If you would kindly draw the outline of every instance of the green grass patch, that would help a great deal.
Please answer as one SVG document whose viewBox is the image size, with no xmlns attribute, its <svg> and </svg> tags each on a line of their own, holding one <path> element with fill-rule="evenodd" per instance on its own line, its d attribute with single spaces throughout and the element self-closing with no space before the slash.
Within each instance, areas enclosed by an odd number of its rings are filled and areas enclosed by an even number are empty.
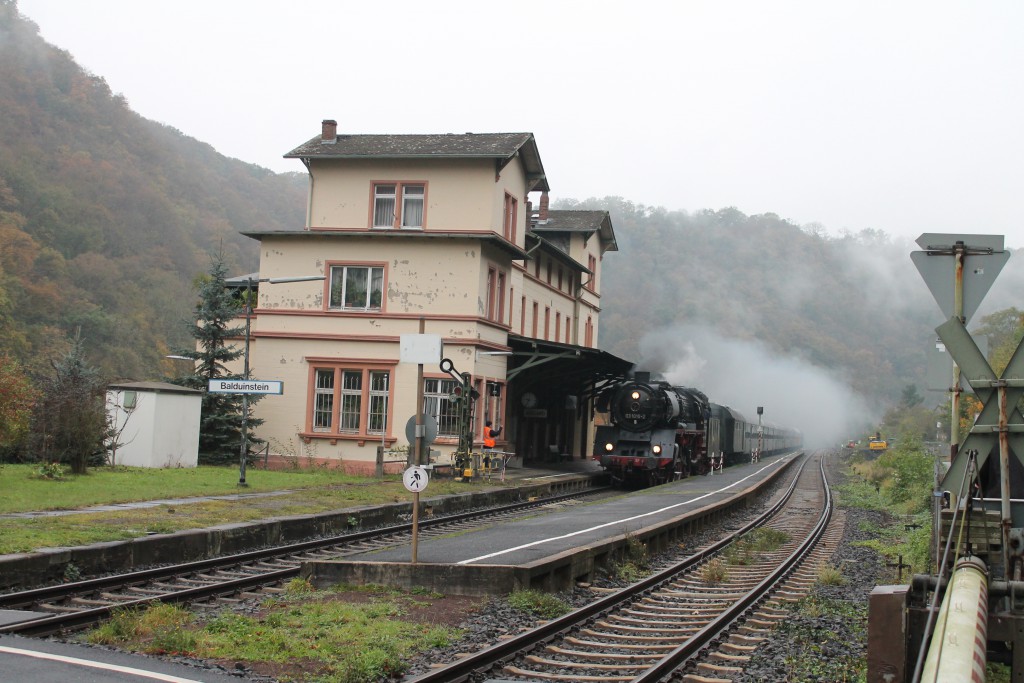
<svg viewBox="0 0 1024 683">
<path fill-rule="evenodd" d="M 743 566 L 755 564 L 760 558 L 762 553 L 775 551 L 790 540 L 790 535 L 785 532 L 768 527 L 759 527 L 738 539 L 724 551 L 723 556 L 726 563 L 735 566 Z"/>
<path fill-rule="evenodd" d="M 820 585 L 831 586 L 838 586 L 846 584 L 846 580 L 840 570 L 831 565 L 825 565 L 818 570 L 817 577 L 817 581 Z"/>
<path fill-rule="evenodd" d="M 286 471 L 276 471 L 248 469 L 246 479 L 248 486 L 242 489 L 237 486 L 239 474 L 238 467 L 158 468 L 108 467 L 90 468 L 86 475 L 65 474 L 58 478 L 42 476 L 38 465 L 6 464 L 0 466 L 0 488 L 6 492 L 0 500 L 0 513 L 70 509 L 107 504 L 161 499 L 271 491 L 275 490 L 321 488 L 330 486 L 364 484 L 377 481 L 344 474 L 336 470 L 317 469 Z"/>
<path fill-rule="evenodd" d="M 310 514 L 411 500 L 398 475 L 390 475 L 382 480 L 346 475 L 338 471 L 319 469 L 288 471 L 247 470 L 247 489 L 237 488 L 238 471 L 232 468 L 204 467 L 190 469 L 94 468 L 85 475 L 67 475 L 61 480 L 42 478 L 33 465 L 0 465 L 0 514 L 29 511 L 71 509 L 108 504 L 163 499 L 288 490 L 284 495 L 185 503 L 147 508 L 43 517 L 0 519 L 0 554 L 32 551 L 39 548 L 76 546 L 231 523 L 255 521 L 269 517 Z M 430 494 L 439 496 L 486 487 L 486 483 L 470 483 L 439 479 L 430 481 Z"/>
<path fill-rule="evenodd" d="M 884 556 L 887 562 L 896 563 L 901 556 L 904 563 L 912 565 L 909 569 L 904 568 L 902 576 L 906 577 L 910 573 L 931 573 L 931 517 L 929 513 L 919 513 L 905 518 L 889 526 L 861 523 L 859 529 L 875 537 L 864 541 L 855 541 L 854 545 L 870 548 Z M 894 569 L 892 581 L 896 582 L 898 576 Z M 907 526 L 916 527 L 907 530 Z"/>
<path fill-rule="evenodd" d="M 699 571 L 699 576 L 703 582 L 714 585 L 721 583 L 729 579 L 729 572 L 726 562 L 719 558 L 713 558 L 703 565 Z"/>
<path fill-rule="evenodd" d="M 414 622 L 404 619 L 412 602 L 408 595 L 393 590 L 367 591 L 368 600 L 357 603 L 336 600 L 334 592 L 309 592 L 304 589 L 295 594 L 289 591 L 266 605 L 264 612 L 259 618 L 227 613 L 200 624 L 191 613 L 175 606 L 158 605 L 142 611 L 130 610 L 117 612 L 112 619 L 86 636 L 87 641 L 152 654 L 178 653 L 206 659 L 272 663 L 304 662 L 306 670 L 320 683 L 366 683 L 399 677 L 405 670 L 411 655 L 424 649 L 448 647 L 461 633 L 458 629 Z"/>
<path fill-rule="evenodd" d="M 555 595 L 535 590 L 527 590 L 510 593 L 507 599 L 508 604 L 514 608 L 526 613 L 545 619 L 553 619 L 568 613 L 572 609 L 569 605 Z"/>
<path fill-rule="evenodd" d="M 866 659 L 864 655 L 851 653 L 846 642 L 847 634 L 840 635 L 827 629 L 821 628 L 818 620 L 823 618 L 843 621 L 851 625 L 853 632 L 852 642 L 866 642 L 867 630 L 867 604 L 811 596 L 800 601 L 795 607 L 792 618 L 784 620 L 777 629 L 778 638 L 792 643 L 791 654 L 785 658 L 786 674 L 783 680 L 792 681 L 809 681 L 852 682 L 863 681 L 866 670 Z"/>
<path fill-rule="evenodd" d="M 613 563 L 610 569 L 610 573 L 619 579 L 629 583 L 633 583 L 647 576 L 650 571 L 650 558 L 647 546 L 643 541 L 628 533 L 620 561 Z"/>
</svg>

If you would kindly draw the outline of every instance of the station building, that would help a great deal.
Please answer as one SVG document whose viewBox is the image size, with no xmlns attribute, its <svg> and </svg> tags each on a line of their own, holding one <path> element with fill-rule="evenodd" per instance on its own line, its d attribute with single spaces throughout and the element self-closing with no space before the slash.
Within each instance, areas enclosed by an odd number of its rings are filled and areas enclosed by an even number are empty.
<svg viewBox="0 0 1024 683">
<path fill-rule="evenodd" d="M 485 419 L 503 428 L 496 447 L 525 463 L 552 458 L 588 458 L 592 449 L 594 389 L 605 379 L 623 374 L 632 364 L 595 348 L 599 332 L 601 266 L 605 254 L 618 248 L 608 212 L 549 210 L 549 183 L 532 133 L 370 135 L 338 134 L 336 121 L 324 120 L 320 134 L 284 155 L 303 163 L 310 179 L 306 222 L 301 230 L 243 233 L 260 242 L 259 272 L 233 279 L 229 284 L 257 290 L 249 337 L 251 377 L 284 381 L 284 395 L 265 397 L 256 404 L 255 415 L 263 420 L 257 435 L 269 444 L 268 463 L 327 464 L 354 473 L 373 474 L 379 445 L 389 451 L 407 444 L 406 424 L 416 416 L 418 365 L 400 362 L 400 335 L 424 333 L 441 337 L 443 354 L 459 373 L 469 373 L 478 396 L 474 408 L 474 435 L 479 448 Z M 445 463 L 458 443 L 452 398 L 457 381 L 437 365 L 423 365 L 423 412 L 435 418 L 439 433 L 431 446 Z"/>
</svg>

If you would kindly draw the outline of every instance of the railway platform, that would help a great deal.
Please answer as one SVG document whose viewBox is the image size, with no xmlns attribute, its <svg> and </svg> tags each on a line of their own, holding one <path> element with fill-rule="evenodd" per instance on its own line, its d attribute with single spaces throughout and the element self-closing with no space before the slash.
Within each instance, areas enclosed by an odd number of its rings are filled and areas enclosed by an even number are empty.
<svg viewBox="0 0 1024 683">
<path fill-rule="evenodd" d="M 166 683 L 226 683 L 239 680 L 238 676 L 214 669 L 193 667 L 149 657 L 89 646 L 3 635 L 0 639 L 0 681 L 14 683 L 149 683 L 156 681 Z"/>
<path fill-rule="evenodd" d="M 500 594 L 523 589 L 559 590 L 589 579 L 598 568 L 621 559 L 633 538 L 655 548 L 672 543 L 737 506 L 744 505 L 753 491 L 762 483 L 778 476 L 798 458 L 796 454 L 762 458 L 761 462 L 732 466 L 716 474 L 690 478 L 593 503 L 554 504 L 550 512 L 463 533 L 423 540 L 418 544 L 415 564 L 409 546 L 372 551 L 341 560 L 309 562 L 302 571 L 315 585 L 381 583 L 409 588 L 420 587 L 441 592 L 474 595 Z"/>
</svg>

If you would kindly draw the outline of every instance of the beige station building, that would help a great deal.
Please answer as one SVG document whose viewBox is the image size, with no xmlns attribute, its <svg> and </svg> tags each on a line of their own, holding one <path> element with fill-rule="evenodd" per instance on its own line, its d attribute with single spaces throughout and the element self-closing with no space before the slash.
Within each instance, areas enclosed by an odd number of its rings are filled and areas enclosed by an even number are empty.
<svg viewBox="0 0 1024 683">
<path fill-rule="evenodd" d="M 263 421 L 256 434 L 269 445 L 268 463 L 329 464 L 357 474 L 373 474 L 379 446 L 390 452 L 409 445 L 406 426 L 415 419 L 418 396 L 438 429 L 430 448 L 441 463 L 448 462 L 458 443 L 453 397 L 460 373 L 469 373 L 476 393 L 473 417 L 475 447 L 480 448 L 485 419 L 503 428 L 496 447 L 526 464 L 551 458 L 590 458 L 592 449 L 594 389 L 604 380 L 624 374 L 632 364 L 596 349 L 601 305 L 601 272 L 604 255 L 617 247 L 608 212 L 548 210 L 549 183 L 532 133 L 363 135 L 338 133 L 336 121 L 324 120 L 321 133 L 284 156 L 301 161 L 309 175 L 307 218 L 302 230 L 243 233 L 260 242 L 259 273 L 231 279 L 229 285 L 257 289 L 257 304 L 250 317 L 250 377 L 283 382 L 284 394 L 261 398 L 253 412 Z M 435 363 L 420 364 L 402 361 L 401 339 L 420 333 L 441 341 L 441 355 L 450 361 L 456 375 Z"/>
</svg>

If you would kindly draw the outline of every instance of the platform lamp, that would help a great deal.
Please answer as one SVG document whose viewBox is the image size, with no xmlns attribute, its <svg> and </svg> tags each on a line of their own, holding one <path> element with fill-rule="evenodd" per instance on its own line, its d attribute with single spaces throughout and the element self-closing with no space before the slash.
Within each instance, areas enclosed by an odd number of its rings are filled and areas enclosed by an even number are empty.
<svg viewBox="0 0 1024 683">
<path fill-rule="evenodd" d="M 762 454 L 763 448 L 763 430 L 762 423 L 763 409 L 762 405 L 757 407 L 758 423 L 758 457 L 760 458 Z"/>
<path fill-rule="evenodd" d="M 243 379 L 249 379 L 250 363 L 250 345 L 252 301 L 252 289 L 253 283 L 265 283 L 274 284 L 325 280 L 326 276 L 308 276 L 273 278 L 246 277 L 246 297 L 244 302 L 246 322 L 245 326 L 244 359 Z M 242 393 L 242 415 L 239 478 L 238 486 L 247 488 L 246 475 L 246 466 L 248 446 L 248 393 Z"/>
</svg>

